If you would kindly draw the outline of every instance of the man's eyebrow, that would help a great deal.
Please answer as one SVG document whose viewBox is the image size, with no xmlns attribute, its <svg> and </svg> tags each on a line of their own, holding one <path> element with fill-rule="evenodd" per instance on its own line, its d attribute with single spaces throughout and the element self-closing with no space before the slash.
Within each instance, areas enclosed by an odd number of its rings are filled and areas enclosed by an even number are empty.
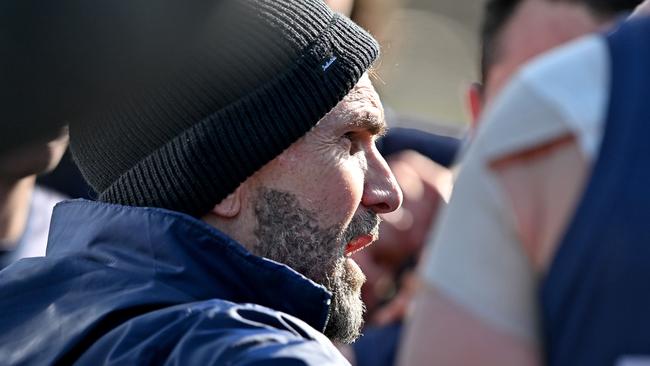
<svg viewBox="0 0 650 366">
<path fill-rule="evenodd" d="M 380 137 L 385 135 L 388 129 L 383 116 L 378 116 L 374 114 L 368 113 L 364 113 L 362 114 L 354 115 L 347 124 L 349 128 L 350 127 L 357 129 L 362 129 L 366 130 L 373 135 L 376 135 Z"/>
</svg>

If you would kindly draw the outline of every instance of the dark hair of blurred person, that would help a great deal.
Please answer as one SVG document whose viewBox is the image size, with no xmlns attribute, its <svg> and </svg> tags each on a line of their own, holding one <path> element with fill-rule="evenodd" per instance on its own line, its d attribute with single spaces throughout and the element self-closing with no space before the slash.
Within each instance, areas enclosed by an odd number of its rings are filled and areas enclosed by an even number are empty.
<svg viewBox="0 0 650 366">
<path fill-rule="evenodd" d="M 65 198 L 61 195 L 48 189 L 36 185 L 36 175 L 47 173 L 56 167 L 68 145 L 68 137 L 67 128 L 63 128 L 57 135 L 40 141 L 36 140 L 0 154 L 0 269 L 21 258 L 45 255 L 51 213 L 55 204 Z"/>
</svg>

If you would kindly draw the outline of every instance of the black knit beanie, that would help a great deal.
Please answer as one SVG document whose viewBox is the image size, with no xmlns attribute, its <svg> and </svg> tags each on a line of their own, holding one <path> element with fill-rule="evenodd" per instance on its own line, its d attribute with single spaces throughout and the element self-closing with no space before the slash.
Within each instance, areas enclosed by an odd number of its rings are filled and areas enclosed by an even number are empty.
<svg viewBox="0 0 650 366">
<path fill-rule="evenodd" d="M 99 195 L 98 200 L 125 205 L 161 207 L 200 217 L 232 192 L 246 179 L 304 135 L 348 93 L 378 56 L 378 45 L 372 37 L 345 17 L 335 14 L 320 0 L 217 0 L 201 35 L 192 40 L 192 46 L 182 50 L 188 54 L 181 66 L 156 87 L 121 98 L 121 102 L 81 121 L 71 123 L 71 149 L 83 175 Z"/>
</svg>

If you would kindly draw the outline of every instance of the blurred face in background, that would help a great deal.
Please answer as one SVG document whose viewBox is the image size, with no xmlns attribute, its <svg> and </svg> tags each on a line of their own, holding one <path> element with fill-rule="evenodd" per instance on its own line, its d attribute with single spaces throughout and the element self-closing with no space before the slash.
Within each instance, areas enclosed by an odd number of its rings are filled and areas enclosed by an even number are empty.
<svg viewBox="0 0 650 366">
<path fill-rule="evenodd" d="M 485 83 L 482 87 L 475 85 L 469 90 L 468 96 L 472 120 L 477 121 L 484 106 L 492 100 L 501 90 L 513 74 L 517 72 L 522 65 L 536 56 L 568 41 L 597 30 L 602 22 L 590 13 L 586 6 L 579 3 L 543 0 L 524 0 L 516 9 L 501 31 L 496 36 L 493 49 L 489 51 L 493 53 L 492 61 L 486 68 L 484 77 Z"/>
</svg>

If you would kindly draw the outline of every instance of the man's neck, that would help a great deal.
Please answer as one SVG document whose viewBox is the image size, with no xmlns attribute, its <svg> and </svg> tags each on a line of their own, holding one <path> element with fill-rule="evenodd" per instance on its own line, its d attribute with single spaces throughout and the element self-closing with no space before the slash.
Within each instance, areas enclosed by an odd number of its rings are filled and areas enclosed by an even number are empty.
<svg viewBox="0 0 650 366">
<path fill-rule="evenodd" d="M 9 182 L 0 180 L 0 250 L 10 250 L 14 248 L 23 234 L 26 227 L 29 213 L 32 194 L 35 186 L 36 176 L 32 176 Z"/>
</svg>

